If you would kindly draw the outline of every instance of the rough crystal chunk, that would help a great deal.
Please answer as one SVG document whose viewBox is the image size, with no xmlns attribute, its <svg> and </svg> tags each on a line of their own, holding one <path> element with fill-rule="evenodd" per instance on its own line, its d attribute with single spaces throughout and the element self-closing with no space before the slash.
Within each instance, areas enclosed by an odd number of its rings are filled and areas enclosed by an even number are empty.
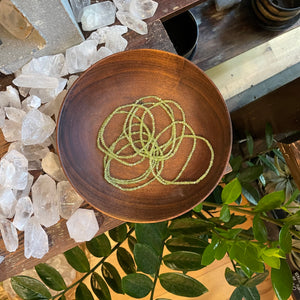
<svg viewBox="0 0 300 300">
<path fill-rule="evenodd" d="M 8 106 L 17 108 L 21 108 L 21 104 L 19 94 L 17 90 L 11 86 L 7 86 L 6 91 L 1 91 L 0 94 L 0 107 L 6 107 Z"/>
<path fill-rule="evenodd" d="M 83 200 L 79 194 L 75 191 L 71 184 L 67 181 L 62 181 L 57 184 L 57 189 L 58 199 L 59 203 L 60 215 L 62 218 L 69 219 L 74 212 L 78 209 L 83 202 Z"/>
<path fill-rule="evenodd" d="M 83 8 L 91 4 L 91 1 L 89 0 L 70 0 L 70 2 L 76 21 L 79 22 L 81 21 L 82 14 L 83 12 Z"/>
<path fill-rule="evenodd" d="M 106 47 L 101 47 L 97 52 L 95 56 L 95 62 L 96 62 L 114 53 L 108 48 Z"/>
<path fill-rule="evenodd" d="M 98 3 L 97 3 L 84 7 L 83 12 L 81 19 L 83 30 L 87 31 L 91 31 L 101 27 L 113 24 L 115 21 L 116 8 L 114 4 L 110 1 L 106 1 Z"/>
<path fill-rule="evenodd" d="M 40 74 L 22 74 L 18 76 L 13 80 L 13 83 L 17 86 L 32 88 L 43 88 L 56 89 L 59 85 L 59 79 L 55 77 L 52 77 Z"/>
<path fill-rule="evenodd" d="M 92 64 L 95 54 L 97 51 L 97 41 L 91 40 L 87 40 L 76 46 L 70 48 L 66 50 L 66 60 L 68 71 L 71 74 L 84 71 Z"/>
<path fill-rule="evenodd" d="M 118 9 L 118 10 L 125 11 L 129 11 L 129 5 L 131 0 L 113 0 L 113 1 L 115 5 Z"/>
<path fill-rule="evenodd" d="M 16 207 L 16 211 L 15 216 L 13 222 L 14 225 L 18 230 L 23 231 L 25 226 L 33 213 L 33 206 L 30 198 L 27 196 L 28 197 L 23 197 L 18 200 Z"/>
<path fill-rule="evenodd" d="M 27 112 L 32 109 L 38 109 L 41 105 L 41 100 L 38 96 L 34 95 L 31 95 L 22 101 L 22 109 Z"/>
<path fill-rule="evenodd" d="M 123 25 L 128 27 L 129 28 L 142 35 L 147 34 L 148 32 L 147 24 L 143 21 L 127 12 L 122 11 L 118 11 L 116 14 L 116 15 L 118 19 Z"/>
<path fill-rule="evenodd" d="M 106 43 L 105 44 L 106 48 L 110 49 L 112 53 L 115 53 L 120 52 L 125 50 L 128 44 L 127 40 L 117 33 L 113 32 L 107 37 Z"/>
<path fill-rule="evenodd" d="M 98 232 L 99 228 L 99 227 L 95 214 L 93 210 L 83 209 L 79 208 L 69 219 L 66 223 L 69 233 L 70 237 L 74 239 L 77 242 L 82 242 L 91 240 L 96 234 Z"/>
<path fill-rule="evenodd" d="M 13 189 L 22 190 L 26 188 L 28 177 L 28 162 L 24 155 L 19 152 L 15 150 L 13 150 L 6 153 L 2 158 L 0 162 L 0 185 Z"/>
<path fill-rule="evenodd" d="M 154 1 L 150 0 L 131 0 L 130 3 L 129 8 L 129 12 L 133 15 L 140 19 L 146 19 L 152 17 L 155 13 L 156 10 L 158 6 L 158 3 Z"/>
<path fill-rule="evenodd" d="M 33 184 L 34 177 L 29 172 L 28 174 L 28 179 L 27 184 L 24 190 L 17 190 L 15 195 L 16 197 L 16 199 L 20 199 L 20 198 L 28 196 L 30 192 L 32 184 Z"/>
<path fill-rule="evenodd" d="M 88 38 L 88 40 L 96 40 L 98 43 L 99 44 L 105 43 L 110 34 L 115 34 L 122 35 L 128 32 L 128 30 L 127 26 L 119 25 L 115 25 L 111 26 L 108 26 L 102 27 L 91 33 L 91 34 Z"/>
<path fill-rule="evenodd" d="M 52 152 L 48 152 L 46 156 L 43 158 L 42 163 L 42 167 L 43 171 L 57 181 L 61 181 L 66 180 L 66 178 L 63 172 L 59 159 L 58 155 Z"/>
<path fill-rule="evenodd" d="M 4 124 L 2 128 L 2 132 L 5 140 L 8 142 L 12 142 L 16 141 L 21 140 L 21 124 L 10 120 L 5 119 L 4 122 Z"/>
<path fill-rule="evenodd" d="M 0 128 L 4 128 L 3 127 L 5 123 L 5 114 L 4 109 L 0 107 Z"/>
<path fill-rule="evenodd" d="M 33 202 L 34 214 L 39 223 L 47 227 L 49 227 L 55 224 L 59 221 L 59 209 L 56 192 L 56 186 L 55 182 L 52 178 L 47 175 L 40 175 L 32 187 L 32 200 Z"/>
<path fill-rule="evenodd" d="M 5 107 L 4 110 L 8 119 L 17 123 L 22 123 L 23 119 L 26 114 L 26 112 L 21 109 L 19 109 L 12 107 Z"/>
<path fill-rule="evenodd" d="M 23 120 L 21 132 L 22 142 L 26 145 L 42 144 L 54 131 L 56 126 L 55 122 L 48 116 L 44 114 L 38 110 L 32 108 L 26 115 Z"/>
<path fill-rule="evenodd" d="M 15 196 L 13 192 L 10 188 L 5 188 L 1 186 L 0 187 L 0 219 L 3 218 L 11 218 L 14 216 L 15 212 L 16 203 L 17 203 Z"/>
<path fill-rule="evenodd" d="M 45 157 L 50 150 L 49 149 L 47 146 L 39 145 L 24 145 L 21 141 L 17 141 L 10 144 L 9 149 L 9 151 L 14 150 L 18 151 L 26 157 L 28 161 L 32 161 L 42 159 Z"/>
<path fill-rule="evenodd" d="M 17 231 L 13 224 L 9 220 L 3 219 L 0 222 L 0 226 L 2 237 L 5 247 L 8 252 L 14 252 L 18 247 L 18 236 Z"/>
<path fill-rule="evenodd" d="M 65 58 L 63 54 L 55 54 L 57 55 L 43 56 L 38 58 L 34 58 L 28 63 L 22 67 L 22 74 L 41 74 L 46 76 L 55 77 L 59 77 L 67 75 L 67 71 L 65 63 Z"/>
<path fill-rule="evenodd" d="M 27 223 L 24 229 L 24 254 L 26 258 L 34 257 L 35 258 L 42 258 L 49 250 L 48 236 L 40 224 L 36 217 L 31 217 Z"/>
<path fill-rule="evenodd" d="M 67 90 L 69 90 L 74 83 L 79 77 L 78 75 L 71 75 L 69 78 L 67 85 Z"/>
</svg>

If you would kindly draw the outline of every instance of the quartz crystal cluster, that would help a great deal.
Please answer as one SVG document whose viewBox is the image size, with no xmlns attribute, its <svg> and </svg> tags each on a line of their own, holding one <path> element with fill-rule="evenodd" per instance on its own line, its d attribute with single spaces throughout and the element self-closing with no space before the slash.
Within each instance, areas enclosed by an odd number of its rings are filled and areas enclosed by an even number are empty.
<svg viewBox="0 0 300 300">
<path fill-rule="evenodd" d="M 83 200 L 67 180 L 62 170 L 58 156 L 55 152 L 56 143 L 55 134 L 55 128 L 61 104 L 68 90 L 78 77 L 77 73 L 82 72 L 98 61 L 114 53 L 124 51 L 128 45 L 127 41 L 123 36 L 129 28 L 141 34 L 147 34 L 147 25 L 143 20 L 153 16 L 158 6 L 157 2 L 150 0 L 122 0 L 104 1 L 90 5 L 90 0 L 71 0 L 71 5 L 77 20 L 82 22 L 83 29 L 87 31 L 93 31 L 85 42 L 68 49 L 63 53 L 41 57 L 33 59 L 16 72 L 13 85 L 7 86 L 6 91 L 0 91 L 0 127 L 6 141 L 10 143 L 8 151 L 0 160 L 0 231 L 7 251 L 12 252 L 16 250 L 19 244 L 18 231 L 24 231 L 24 254 L 26 258 L 32 257 L 41 258 L 49 251 L 49 242 L 45 228 L 52 226 L 62 218 L 67 219 L 67 227 L 71 238 L 78 242 L 82 242 L 92 239 L 99 229 L 98 223 L 94 211 L 80 208 Z M 34 178 L 31 172 L 37 170 L 42 174 Z M 116 17 L 122 25 L 113 25 Z M 5 258 L 0 255 L 0 264 Z"/>
</svg>

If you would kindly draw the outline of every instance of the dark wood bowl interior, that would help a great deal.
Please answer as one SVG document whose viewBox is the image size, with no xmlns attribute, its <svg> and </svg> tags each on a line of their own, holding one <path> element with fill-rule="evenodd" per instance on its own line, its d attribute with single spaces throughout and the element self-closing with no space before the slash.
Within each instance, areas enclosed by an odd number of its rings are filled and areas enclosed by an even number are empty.
<svg viewBox="0 0 300 300">
<path fill-rule="evenodd" d="M 110 56 L 100 61 L 87 70 L 76 82 L 69 91 L 62 105 L 57 127 L 57 143 L 60 160 L 65 173 L 71 183 L 80 195 L 95 208 L 108 215 L 121 220 L 135 222 L 155 222 L 169 219 L 180 215 L 188 211 L 206 198 L 219 182 L 228 163 L 231 150 L 232 134 L 230 117 L 223 99 L 220 93 L 210 79 L 195 65 L 186 59 L 174 54 L 157 50 L 142 49 L 127 51 Z M 156 181 L 143 188 L 133 191 L 123 191 L 113 186 L 104 180 L 103 173 L 103 162 L 104 154 L 97 148 L 96 139 L 99 128 L 106 117 L 119 106 L 131 103 L 140 98 L 149 95 L 155 95 L 163 99 L 171 99 L 180 104 L 186 115 L 187 121 L 192 127 L 196 134 L 207 138 L 213 147 L 215 155 L 213 165 L 206 178 L 197 184 L 189 185 L 163 185 Z M 210 153 L 206 147 L 198 147 L 183 176 L 190 179 L 194 179 L 206 169 L 210 158 Z M 177 156 L 166 167 L 166 176 L 172 176 L 187 155 L 188 147 L 184 145 Z M 130 167 L 122 170 L 122 167 L 114 171 L 121 176 L 131 171 Z M 111 126 L 112 135 L 119 131 L 121 126 L 117 121 L 115 126 Z"/>
</svg>

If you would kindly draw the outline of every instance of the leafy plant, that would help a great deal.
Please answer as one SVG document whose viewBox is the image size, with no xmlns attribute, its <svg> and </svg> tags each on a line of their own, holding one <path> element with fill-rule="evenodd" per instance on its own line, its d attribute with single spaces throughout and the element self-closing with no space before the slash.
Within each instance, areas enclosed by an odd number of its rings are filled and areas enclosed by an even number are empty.
<svg viewBox="0 0 300 300">
<path fill-rule="evenodd" d="M 224 177 L 222 182 L 204 202 L 185 215 L 169 221 L 150 224 L 124 224 L 87 242 L 86 249 L 92 255 L 99 258 L 99 261 L 92 269 L 84 251 L 78 246 L 64 253 L 70 265 L 83 275 L 79 280 L 67 287 L 61 275 L 47 264 L 38 264 L 36 269 L 41 281 L 25 276 L 14 276 L 11 281 L 14 290 L 22 299 L 65 299 L 65 293 L 71 289 L 76 289 L 75 299 L 112 299 L 110 290 L 120 294 L 126 294 L 133 298 L 142 298 L 148 296 L 150 300 L 155 299 L 155 289 L 158 281 L 167 292 L 184 297 L 198 297 L 209 291 L 203 284 L 191 276 L 190 272 L 204 268 L 216 260 L 220 260 L 227 254 L 231 260 L 233 268 L 226 268 L 224 275 L 229 285 L 236 287 L 230 299 L 261 299 L 256 286 L 264 281 L 269 274 L 266 265 L 271 269 L 271 277 L 273 288 L 279 300 L 286 300 L 292 292 L 292 275 L 285 256 L 292 250 L 300 251 L 292 248 L 292 238 L 300 239 L 300 235 L 294 226 L 300 224 L 300 213 L 294 210 L 294 201 L 300 192 L 295 189 L 288 200 L 286 191 L 281 190 L 265 193 L 266 181 L 263 175 L 266 169 L 275 171 L 276 167 L 275 161 L 282 158 L 281 153 L 273 147 L 272 130 L 267 125 L 266 134 L 267 152 L 254 156 L 253 138 L 247 133 L 247 140 L 250 157 L 247 161 L 239 156 L 231 158 L 232 171 Z M 269 239 L 268 223 L 275 224 L 279 229 L 278 239 L 274 241 Z M 106 261 L 110 255 L 116 255 L 118 263 L 126 275 L 121 276 L 116 267 Z M 275 209 L 283 209 L 287 216 L 283 219 L 276 219 L 269 213 Z M 241 225 L 250 217 L 252 221 L 252 227 L 246 231 Z M 86 278 L 90 279 L 91 291 L 83 282 Z M 51 296 L 48 287 L 59 292 L 55 296 Z M 167 272 L 161 271 L 162 264 L 171 270 Z M 243 194 L 247 200 L 245 205 L 241 200 Z M 113 248 L 107 235 L 115 242 Z M 127 242 L 130 252 L 123 247 Z"/>
</svg>

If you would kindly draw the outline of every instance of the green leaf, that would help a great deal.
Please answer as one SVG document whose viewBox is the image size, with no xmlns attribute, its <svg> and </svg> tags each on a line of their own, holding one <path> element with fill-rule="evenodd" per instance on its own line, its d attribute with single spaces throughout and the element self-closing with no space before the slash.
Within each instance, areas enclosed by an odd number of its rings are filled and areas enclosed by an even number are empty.
<svg viewBox="0 0 300 300">
<path fill-rule="evenodd" d="M 243 183 L 250 183 L 254 181 L 259 178 L 259 177 L 263 172 L 263 166 L 259 165 L 254 165 L 241 170 L 238 176 L 238 179 Z"/>
<path fill-rule="evenodd" d="M 182 271 L 185 273 L 189 271 L 193 271 L 201 269 L 204 267 L 201 263 L 202 257 L 200 254 L 192 252 L 184 251 L 178 251 L 164 256 L 163 259 L 164 264 L 168 267 L 174 270 L 177 270 Z"/>
<path fill-rule="evenodd" d="M 189 276 L 183 274 L 175 273 L 164 273 L 159 275 L 160 284 L 161 284 L 163 288 L 167 290 L 169 292 L 176 295 L 186 297 L 196 297 L 200 296 L 208 291 L 206 287 L 201 283 L 195 279 Z"/>
<path fill-rule="evenodd" d="M 242 286 L 240 286 L 235 289 L 230 298 L 230 300 L 260 300 L 260 296 L 258 291 L 256 288 L 256 287 L 249 288 Z"/>
<path fill-rule="evenodd" d="M 110 287 L 111 289 L 117 293 L 122 294 L 123 294 L 123 292 L 121 284 L 121 278 L 116 268 L 111 264 L 107 262 L 104 262 L 102 265 L 101 272 L 102 270 L 102 275 L 106 282 Z"/>
<path fill-rule="evenodd" d="M 248 150 L 249 156 L 252 156 L 253 155 L 254 143 L 253 138 L 250 134 L 250 133 L 247 132 L 246 135 L 247 148 Z"/>
<path fill-rule="evenodd" d="M 108 287 L 103 279 L 98 273 L 94 272 L 91 276 L 91 286 L 94 293 L 97 297 L 100 300 L 111 300 L 111 296 Z"/>
<path fill-rule="evenodd" d="M 260 214 L 257 214 L 253 219 L 253 230 L 254 238 L 258 241 L 264 243 L 268 240 L 268 234 L 267 229 L 264 222 L 260 217 Z"/>
<path fill-rule="evenodd" d="M 267 159 L 269 158 L 262 155 L 260 155 L 258 156 L 260 160 L 266 167 L 274 172 L 279 176 L 280 176 L 280 174 L 277 168 L 273 162 L 269 159 Z"/>
<path fill-rule="evenodd" d="M 105 234 L 102 234 L 98 236 L 87 242 L 86 243 L 87 248 L 92 255 L 96 257 L 107 257 L 111 252 L 111 245 L 109 240 Z"/>
<path fill-rule="evenodd" d="M 202 265 L 206 266 L 212 263 L 215 259 L 215 246 L 218 242 L 220 240 L 213 238 L 210 244 L 206 248 L 203 253 L 201 263 Z"/>
<path fill-rule="evenodd" d="M 280 262 L 281 262 L 280 258 L 276 257 L 269 256 L 262 254 L 261 256 L 262 258 L 265 263 L 266 264 L 272 268 L 277 269 L 281 268 L 280 267 Z"/>
<path fill-rule="evenodd" d="M 226 230 L 225 230 L 221 228 L 217 228 L 214 230 L 218 231 L 218 234 L 226 239 L 235 239 L 237 235 L 243 231 L 241 228 L 234 228 Z"/>
<path fill-rule="evenodd" d="M 127 227 L 125 223 L 122 224 L 110 230 L 109 231 L 109 235 L 113 241 L 118 242 L 122 242 L 126 239 L 127 233 Z"/>
<path fill-rule="evenodd" d="M 135 229 L 136 237 L 138 242 L 144 244 L 148 245 L 156 251 L 156 253 L 160 255 L 162 250 L 163 245 L 163 241 L 167 238 L 167 222 L 160 222 L 158 223 L 145 224 L 141 223 L 136 224 Z"/>
<path fill-rule="evenodd" d="M 241 195 L 242 189 L 241 185 L 238 179 L 236 178 L 235 178 L 223 188 L 221 196 L 222 200 L 224 204 L 229 204 L 233 202 Z"/>
<path fill-rule="evenodd" d="M 192 209 L 196 212 L 201 212 L 201 211 L 203 208 L 203 203 L 201 203 L 199 204 Z"/>
<path fill-rule="evenodd" d="M 236 157 L 231 157 L 230 159 L 230 163 L 232 170 L 236 172 L 239 171 L 240 168 L 242 164 L 243 160 L 242 156 L 238 156 Z"/>
<path fill-rule="evenodd" d="M 73 268 L 79 272 L 84 273 L 88 272 L 90 269 L 90 265 L 88 260 L 84 252 L 77 246 L 65 252 L 64 255 L 66 258 L 68 262 Z"/>
<path fill-rule="evenodd" d="M 37 300 L 50 299 L 51 295 L 49 291 L 44 284 L 37 280 L 33 278 L 27 276 L 23 276 L 19 275 L 21 276 L 16 276 L 11 278 L 11 284 L 13 289 L 16 293 L 20 297 L 25 300 Z"/>
<path fill-rule="evenodd" d="M 75 295 L 75 299 L 78 300 L 92 300 L 94 299 L 91 292 L 90 291 L 85 284 L 81 282 L 77 287 L 76 290 Z"/>
<path fill-rule="evenodd" d="M 134 249 L 135 245 L 137 242 L 137 241 L 134 237 L 130 235 L 127 239 L 128 246 L 129 248 L 133 255 L 134 252 Z"/>
<path fill-rule="evenodd" d="M 63 278 L 58 271 L 49 265 L 45 263 L 42 263 L 35 266 L 35 269 L 37 273 L 43 282 L 50 288 L 56 291 L 59 291 L 63 290 L 67 287 L 65 283 Z"/>
<path fill-rule="evenodd" d="M 247 278 L 246 278 L 239 274 L 233 271 L 229 268 L 227 267 L 225 271 L 225 278 L 228 283 L 229 284 L 236 287 L 241 286 L 247 281 Z"/>
<path fill-rule="evenodd" d="M 281 191 L 276 191 L 266 195 L 259 201 L 257 206 L 254 209 L 255 212 L 265 212 L 280 207 L 280 205 L 284 202 L 285 198 L 285 194 L 283 190 Z"/>
<path fill-rule="evenodd" d="M 61 300 L 66 300 L 66 299 L 65 295 L 63 295 L 58 299 Z"/>
<path fill-rule="evenodd" d="M 209 245 L 205 240 L 198 238 L 191 237 L 187 236 L 181 236 L 183 237 L 178 237 L 172 238 L 166 241 L 166 245 L 167 249 L 171 252 L 182 251 L 188 251 L 197 253 L 201 254 L 203 253 L 205 248 Z"/>
<path fill-rule="evenodd" d="M 153 283 L 151 279 L 147 276 L 143 274 L 139 273 L 133 273 L 135 274 L 130 274 L 122 278 L 122 287 L 124 292 L 130 296 L 134 298 L 141 298 L 146 297 L 153 288 Z"/>
<path fill-rule="evenodd" d="M 126 274 L 136 273 L 136 268 L 135 263 L 131 255 L 125 248 L 121 247 L 119 247 L 117 251 L 117 259 L 121 267 Z"/>
<path fill-rule="evenodd" d="M 152 248 L 145 244 L 137 243 L 135 246 L 134 251 L 134 255 L 135 261 L 139 271 L 141 271 L 147 274 L 154 274 L 156 273 L 160 263 L 159 257 L 157 253 Z"/>
<path fill-rule="evenodd" d="M 243 223 L 247 221 L 247 218 L 244 216 L 235 215 L 234 213 L 232 214 L 231 215 L 230 220 L 223 225 L 223 226 L 227 228 L 231 228 L 237 225 L 243 224 Z"/>
<path fill-rule="evenodd" d="M 186 235 L 196 235 L 198 236 L 207 232 L 214 227 L 214 223 L 204 220 L 200 219 L 184 218 L 179 218 L 181 219 L 176 219 L 172 221 L 169 227 L 169 232 L 170 230 L 171 235 L 175 236 Z"/>
<path fill-rule="evenodd" d="M 263 282 L 267 277 L 269 273 L 267 269 L 264 273 L 260 273 L 255 275 L 249 279 L 247 279 L 247 280 L 244 284 L 245 287 L 247 287 L 251 288 L 256 286 Z"/>
<path fill-rule="evenodd" d="M 294 202 L 299 195 L 300 193 L 300 191 L 296 188 L 290 198 L 285 204 L 285 206 L 287 206 L 293 202 L 293 200 Z"/>
<path fill-rule="evenodd" d="M 227 243 L 223 240 L 219 240 L 219 243 L 216 244 L 215 251 L 215 259 L 220 260 L 224 257 L 227 251 Z"/>
<path fill-rule="evenodd" d="M 257 205 L 258 201 L 260 200 L 260 196 L 258 191 L 249 183 L 242 182 L 242 193 L 246 198 L 249 202 L 255 205 Z"/>
<path fill-rule="evenodd" d="M 300 211 L 299 209 L 296 213 L 286 218 L 282 219 L 282 221 L 286 223 L 286 224 L 290 226 L 293 225 L 299 225 L 300 223 Z"/>
<path fill-rule="evenodd" d="M 282 259 L 281 258 L 280 269 L 271 269 L 271 275 L 272 285 L 278 299 L 280 300 L 284 300 L 288 299 L 292 292 L 293 284 L 293 280 L 291 271 L 286 260 Z"/>
<path fill-rule="evenodd" d="M 289 231 L 289 227 L 288 225 L 284 225 L 281 229 L 279 235 L 279 244 L 282 250 L 286 253 L 287 253 L 291 252 L 292 248 L 292 237 Z"/>
<path fill-rule="evenodd" d="M 273 132 L 272 125 L 269 123 L 267 123 L 265 129 L 265 134 L 267 149 L 270 149 L 272 147 L 273 143 Z"/>
<path fill-rule="evenodd" d="M 231 217 L 230 212 L 230 211 L 227 204 L 224 204 L 220 212 L 220 216 L 219 219 L 224 222 L 225 222 L 225 223 L 229 221 Z"/>
</svg>

